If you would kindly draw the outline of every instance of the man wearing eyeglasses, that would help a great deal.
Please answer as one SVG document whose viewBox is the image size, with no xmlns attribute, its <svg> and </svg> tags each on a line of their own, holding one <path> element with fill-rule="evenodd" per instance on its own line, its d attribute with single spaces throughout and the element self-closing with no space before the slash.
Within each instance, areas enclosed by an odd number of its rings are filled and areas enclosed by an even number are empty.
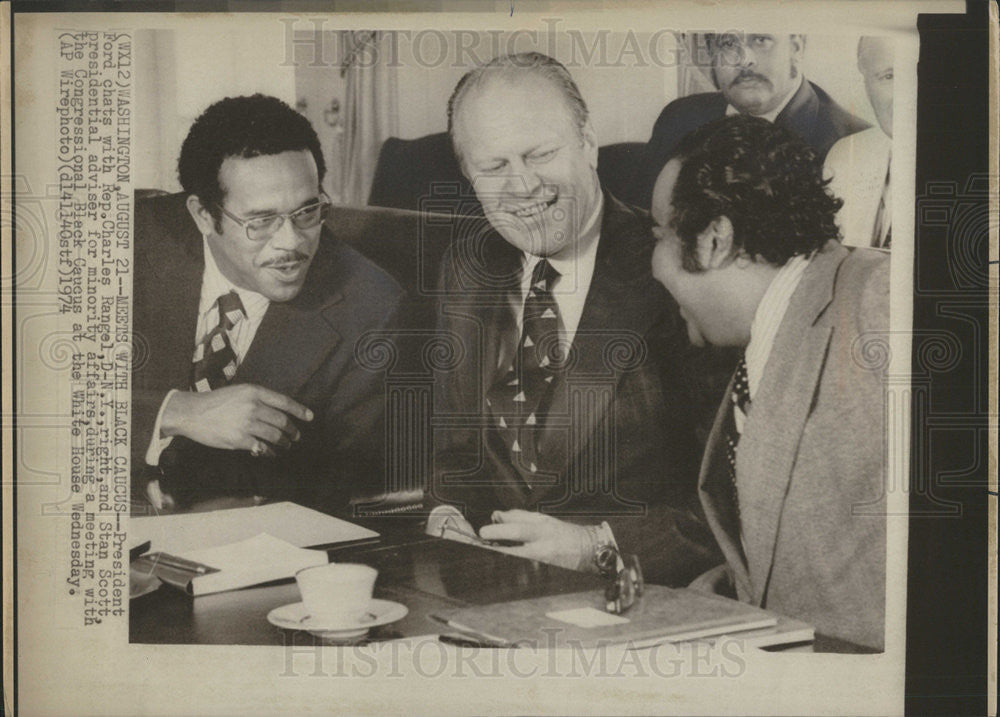
<svg viewBox="0 0 1000 717">
<path fill-rule="evenodd" d="M 635 203 L 644 208 L 650 208 L 653 187 L 660 170 L 673 155 L 678 143 L 689 133 L 709 122 L 729 115 L 742 114 L 760 117 L 791 130 L 817 151 L 822 160 L 836 140 L 868 128 L 869 124 L 842 108 L 821 87 L 805 79 L 800 65 L 805 53 L 806 37 L 800 34 L 778 35 L 728 32 L 720 34 L 706 34 L 706 41 L 711 60 L 712 77 L 719 91 L 686 96 L 669 103 L 660 114 L 644 151 L 636 188 Z"/>
<path fill-rule="evenodd" d="M 320 188 L 325 166 L 316 134 L 306 119 L 272 96 L 227 98 L 211 106 L 195 121 L 182 147 L 178 168 L 187 210 L 166 214 L 160 201 L 137 202 L 134 292 L 134 340 L 146 360 L 137 362 L 133 382 L 133 471 L 142 466 L 145 489 L 155 508 L 184 507 L 224 499 L 291 499 L 325 509 L 341 508 L 358 481 L 379 478 L 383 448 L 379 430 L 383 407 L 377 376 L 360 369 L 354 358 L 354 344 L 363 333 L 386 326 L 400 301 L 400 289 L 391 278 L 348 247 L 336 241 L 322 224 L 331 204 Z"/>
</svg>

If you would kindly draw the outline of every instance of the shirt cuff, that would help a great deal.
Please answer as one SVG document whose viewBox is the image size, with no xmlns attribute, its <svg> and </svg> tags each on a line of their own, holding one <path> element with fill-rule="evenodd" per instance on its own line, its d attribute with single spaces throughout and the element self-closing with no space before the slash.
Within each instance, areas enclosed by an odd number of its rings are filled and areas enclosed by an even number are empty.
<svg viewBox="0 0 1000 717">
<path fill-rule="evenodd" d="M 169 446 L 172 441 L 172 437 L 161 437 L 161 426 L 164 409 L 170 399 L 178 390 L 172 388 L 166 395 L 158 411 L 152 433 L 151 439 L 145 455 L 145 460 L 148 465 L 154 466 L 158 466 L 161 453 Z"/>
</svg>

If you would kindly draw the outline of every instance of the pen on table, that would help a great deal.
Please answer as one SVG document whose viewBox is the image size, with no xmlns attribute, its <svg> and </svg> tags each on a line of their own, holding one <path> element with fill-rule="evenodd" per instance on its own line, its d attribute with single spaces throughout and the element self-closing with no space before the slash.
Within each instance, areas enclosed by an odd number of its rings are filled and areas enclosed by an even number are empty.
<svg viewBox="0 0 1000 717">
<path fill-rule="evenodd" d="M 133 562 L 147 552 L 151 546 L 151 540 L 147 540 L 136 546 L 131 548 L 130 549 L 130 563 Z"/>
<path fill-rule="evenodd" d="M 453 622 L 439 615 L 429 613 L 428 617 L 434 621 L 459 631 L 458 633 L 441 633 L 438 637 L 441 642 L 463 646 L 494 647 L 515 647 L 512 643 L 502 638 L 479 632 L 462 625 Z"/>
</svg>

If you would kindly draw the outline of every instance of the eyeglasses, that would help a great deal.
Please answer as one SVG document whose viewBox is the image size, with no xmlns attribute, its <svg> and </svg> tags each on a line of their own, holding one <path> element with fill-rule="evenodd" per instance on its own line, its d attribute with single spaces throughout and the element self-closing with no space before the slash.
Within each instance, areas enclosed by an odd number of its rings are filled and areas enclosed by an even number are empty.
<svg viewBox="0 0 1000 717">
<path fill-rule="evenodd" d="M 331 204 L 329 200 L 325 197 L 318 202 L 304 206 L 292 212 L 253 217 L 249 219 L 244 219 L 235 215 L 228 211 L 220 204 L 216 205 L 226 216 L 244 228 L 247 238 L 252 242 L 265 242 L 280 230 L 286 219 L 290 220 L 295 229 L 302 231 L 313 229 L 322 223 L 328 214 Z"/>
<path fill-rule="evenodd" d="M 723 64 L 737 66 L 744 62 L 748 50 L 754 53 L 769 53 L 775 45 L 775 38 L 770 35 L 749 34 L 745 36 L 733 33 L 726 33 L 715 38 L 713 45 L 713 54 L 721 59 Z"/>
</svg>

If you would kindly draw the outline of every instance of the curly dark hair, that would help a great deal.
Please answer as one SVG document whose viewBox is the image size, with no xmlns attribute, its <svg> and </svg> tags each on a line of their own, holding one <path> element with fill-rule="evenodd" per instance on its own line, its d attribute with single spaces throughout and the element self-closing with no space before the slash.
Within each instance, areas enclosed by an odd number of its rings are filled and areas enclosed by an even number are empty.
<svg viewBox="0 0 1000 717">
<path fill-rule="evenodd" d="M 228 97 L 211 105 L 196 119 L 183 143 L 178 163 L 179 180 L 185 192 L 196 195 L 213 216 L 218 232 L 222 214 L 217 207 L 224 199 L 224 192 L 218 180 L 219 169 L 227 157 L 249 158 L 279 154 L 288 151 L 309 150 L 315 160 L 320 184 L 325 174 L 325 164 L 317 135 L 308 120 L 279 99 L 261 94 L 249 96 Z"/>
<path fill-rule="evenodd" d="M 713 122 L 694 131 L 683 140 L 675 156 L 682 164 L 674 187 L 672 225 L 682 242 L 683 267 L 689 271 L 703 271 L 695 255 L 697 237 L 714 220 L 725 215 L 734 226 L 733 254 L 744 252 L 755 260 L 759 258 L 779 267 L 795 256 L 809 254 L 840 234 L 834 218 L 843 202 L 828 191 L 822 164 L 816 152 L 790 131 L 760 118 L 737 114 Z"/>
</svg>

